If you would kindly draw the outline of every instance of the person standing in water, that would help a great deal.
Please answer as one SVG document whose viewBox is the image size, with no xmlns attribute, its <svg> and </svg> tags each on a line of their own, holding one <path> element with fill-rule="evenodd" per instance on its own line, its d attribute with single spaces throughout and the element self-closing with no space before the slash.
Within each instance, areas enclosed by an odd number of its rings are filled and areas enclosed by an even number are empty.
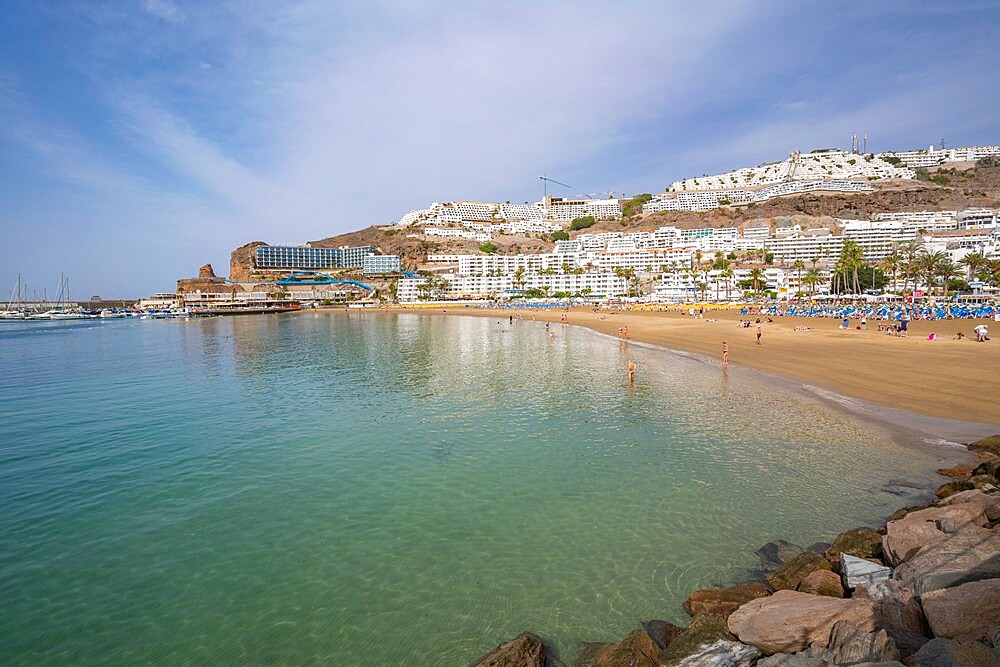
<svg viewBox="0 0 1000 667">
<path fill-rule="evenodd" d="M 630 383 L 634 382 L 634 375 L 637 367 L 635 362 L 631 359 L 629 359 L 627 364 L 628 378 Z"/>
<path fill-rule="evenodd" d="M 727 342 L 723 341 L 722 346 L 722 358 L 724 366 L 728 366 L 729 351 L 729 347 Z"/>
</svg>

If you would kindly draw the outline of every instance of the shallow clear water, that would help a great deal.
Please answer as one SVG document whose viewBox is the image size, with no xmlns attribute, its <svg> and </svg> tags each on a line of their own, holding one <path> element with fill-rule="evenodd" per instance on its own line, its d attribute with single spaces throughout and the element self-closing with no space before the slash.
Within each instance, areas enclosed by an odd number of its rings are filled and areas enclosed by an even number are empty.
<svg viewBox="0 0 1000 667">
<path fill-rule="evenodd" d="M 193 663 L 465 664 L 524 629 L 543 635 L 568 662 L 580 641 L 612 641 L 646 618 L 684 621 L 680 603 L 694 588 L 731 582 L 756 565 L 753 550 L 777 537 L 807 544 L 881 518 L 920 495 L 934 465 L 928 454 L 890 444 L 853 420 L 764 383 L 751 372 L 636 346 L 624 351 L 615 340 L 557 324 L 551 339 L 540 322 L 339 312 L 184 321 L 9 323 L 0 332 L 0 664 Z M 624 365 L 631 356 L 640 368 L 633 388 L 625 380 Z M 917 489 L 886 481 L 913 480 Z"/>
</svg>

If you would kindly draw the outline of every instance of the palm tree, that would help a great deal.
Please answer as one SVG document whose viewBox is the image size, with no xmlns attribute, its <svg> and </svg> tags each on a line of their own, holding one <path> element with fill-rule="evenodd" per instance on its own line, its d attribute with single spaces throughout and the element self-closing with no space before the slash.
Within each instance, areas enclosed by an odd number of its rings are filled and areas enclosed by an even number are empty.
<svg viewBox="0 0 1000 667">
<path fill-rule="evenodd" d="M 942 298 L 947 300 L 949 282 L 953 279 L 959 278 L 965 273 L 959 269 L 959 266 L 947 258 L 937 264 L 938 275 L 942 278 Z"/>
<path fill-rule="evenodd" d="M 754 267 L 750 272 L 749 276 L 755 293 L 758 296 L 761 290 L 761 286 L 765 276 L 764 270 L 760 267 Z"/>
<path fill-rule="evenodd" d="M 720 276 L 725 279 L 726 293 L 726 300 L 729 301 L 730 299 L 730 284 L 731 280 L 734 276 L 734 271 L 728 266 L 721 272 Z"/>
<path fill-rule="evenodd" d="M 920 242 L 916 241 L 907 241 L 898 244 L 896 251 L 901 258 L 901 266 L 903 273 L 903 293 L 905 294 L 907 284 L 911 276 L 915 278 L 918 272 L 917 262 L 917 258 L 920 254 L 922 246 Z"/>
<path fill-rule="evenodd" d="M 524 278 L 525 274 L 525 270 L 523 266 L 519 266 L 515 271 L 513 275 L 513 284 L 514 288 L 522 291 L 526 282 Z"/>
<path fill-rule="evenodd" d="M 814 267 L 809 270 L 802 279 L 803 283 L 810 286 L 810 296 L 815 295 L 815 286 L 820 282 L 821 278 L 819 271 Z"/>
<path fill-rule="evenodd" d="M 933 286 L 939 273 L 939 267 L 946 262 L 950 262 L 948 255 L 942 251 L 938 251 L 931 253 L 925 251 L 916 257 L 916 268 L 919 274 L 922 274 L 927 283 L 928 293 L 932 291 Z"/>
<path fill-rule="evenodd" d="M 967 277 L 970 281 L 980 269 L 987 265 L 988 259 L 980 253 L 975 252 L 965 255 L 958 263 L 966 267 L 968 271 Z"/>
<path fill-rule="evenodd" d="M 805 267 L 805 262 L 800 259 L 796 259 L 793 264 L 793 268 L 797 270 L 797 278 L 799 287 L 799 291 L 801 291 L 802 281 L 802 271 Z"/>
<path fill-rule="evenodd" d="M 897 292 L 897 274 L 902 264 L 902 258 L 897 252 L 893 252 L 883 258 L 879 263 L 879 268 L 888 273 L 891 273 L 893 280 L 893 292 Z"/>
</svg>

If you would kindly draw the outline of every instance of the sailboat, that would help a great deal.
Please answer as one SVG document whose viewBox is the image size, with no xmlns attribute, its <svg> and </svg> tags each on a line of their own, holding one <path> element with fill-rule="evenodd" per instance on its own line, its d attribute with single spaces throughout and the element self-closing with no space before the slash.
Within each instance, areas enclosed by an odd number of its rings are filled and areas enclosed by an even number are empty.
<svg viewBox="0 0 1000 667">
<path fill-rule="evenodd" d="M 13 290 L 4 311 L 0 312 L 0 320 L 24 320 L 28 313 L 23 305 L 22 294 L 21 276 L 19 273 L 15 290 L 16 289 L 17 300 L 15 305 L 14 297 L 15 291 Z"/>
</svg>

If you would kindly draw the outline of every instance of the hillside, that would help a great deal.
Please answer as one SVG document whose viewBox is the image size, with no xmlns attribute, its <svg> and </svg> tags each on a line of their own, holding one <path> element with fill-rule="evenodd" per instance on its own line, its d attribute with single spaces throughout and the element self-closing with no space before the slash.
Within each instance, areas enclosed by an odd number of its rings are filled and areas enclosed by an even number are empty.
<svg viewBox="0 0 1000 667">
<path fill-rule="evenodd" d="M 957 210 L 973 207 L 1000 207 L 1000 166 L 979 165 L 965 168 L 939 167 L 922 173 L 918 179 L 881 182 L 875 192 L 849 193 L 841 192 L 796 194 L 742 207 L 727 207 L 706 212 L 681 211 L 656 213 L 619 221 L 602 221 L 587 229 L 571 233 L 571 238 L 582 234 L 603 231 L 651 231 L 663 226 L 674 226 L 685 229 L 742 226 L 766 226 L 771 218 L 791 216 L 794 223 L 813 227 L 833 225 L 834 218 L 871 219 L 876 213 L 924 210 Z M 425 261 L 428 254 L 479 253 L 479 243 L 472 240 L 421 236 L 418 228 L 372 227 L 313 241 L 312 246 L 326 247 L 374 245 L 384 253 L 400 255 L 410 267 Z M 493 242 L 502 254 L 550 252 L 553 243 L 545 234 L 530 235 L 494 235 Z M 257 241 L 235 249 L 231 259 L 231 278 L 237 280 L 259 279 L 259 275 L 251 275 L 251 260 L 253 248 L 264 243 Z"/>
</svg>

